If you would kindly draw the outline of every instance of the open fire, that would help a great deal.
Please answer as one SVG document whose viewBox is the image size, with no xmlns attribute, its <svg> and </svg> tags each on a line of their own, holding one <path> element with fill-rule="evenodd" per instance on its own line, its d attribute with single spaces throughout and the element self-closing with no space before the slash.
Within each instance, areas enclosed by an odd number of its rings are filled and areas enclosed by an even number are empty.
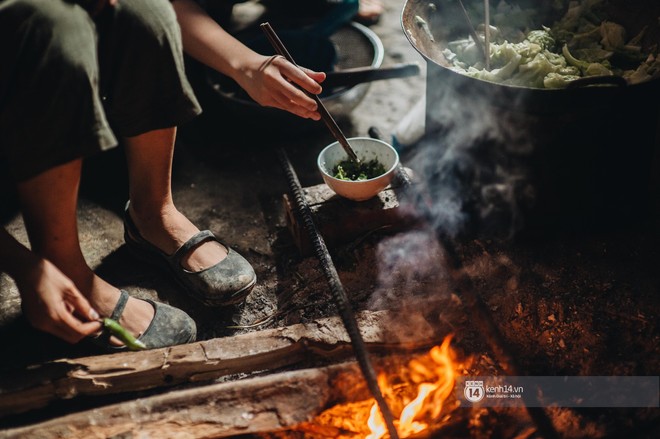
<svg viewBox="0 0 660 439">
<path fill-rule="evenodd" d="M 438 427 L 448 420 L 452 411 L 458 406 L 458 402 L 452 397 L 456 376 L 469 366 L 469 360 L 459 361 L 456 351 L 450 346 L 452 335 L 448 335 L 440 345 L 435 346 L 425 354 L 417 356 L 399 367 L 397 371 L 379 374 L 379 385 L 387 402 L 395 417 L 394 423 L 401 438 L 415 437 L 421 435 L 432 427 Z M 386 426 L 377 404 L 373 399 L 338 404 L 323 412 L 312 421 L 297 427 L 309 434 L 313 432 L 315 437 L 355 438 L 376 439 L 388 437 Z"/>
</svg>

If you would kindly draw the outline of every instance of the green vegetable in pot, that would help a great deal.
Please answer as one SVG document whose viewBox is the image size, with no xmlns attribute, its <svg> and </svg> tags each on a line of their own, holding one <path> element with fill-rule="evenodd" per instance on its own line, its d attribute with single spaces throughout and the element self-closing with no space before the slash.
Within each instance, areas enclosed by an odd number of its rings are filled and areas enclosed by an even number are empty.
<svg viewBox="0 0 660 439">
<path fill-rule="evenodd" d="M 385 168 L 381 163 L 374 159 L 367 162 L 360 162 L 358 163 L 349 159 L 340 162 L 332 170 L 332 175 L 336 178 L 342 180 L 361 181 L 375 178 L 385 173 Z"/>
<path fill-rule="evenodd" d="M 553 50 L 556 43 L 554 38 L 551 34 L 549 28 L 545 27 L 540 30 L 533 30 L 528 33 L 526 39 L 531 43 L 536 44 L 541 47 L 541 49 Z"/>
<path fill-rule="evenodd" d="M 544 87 L 549 89 L 556 88 L 563 88 L 567 86 L 572 81 L 580 78 L 580 76 L 574 75 L 564 75 L 557 73 L 552 72 L 547 74 L 543 80 Z"/>
<path fill-rule="evenodd" d="M 606 67 L 609 63 L 605 60 L 601 63 L 596 62 L 592 63 L 576 59 L 570 52 L 566 43 L 562 48 L 562 54 L 566 60 L 569 65 L 576 67 L 582 71 L 585 76 L 612 75 L 612 72 Z"/>
</svg>

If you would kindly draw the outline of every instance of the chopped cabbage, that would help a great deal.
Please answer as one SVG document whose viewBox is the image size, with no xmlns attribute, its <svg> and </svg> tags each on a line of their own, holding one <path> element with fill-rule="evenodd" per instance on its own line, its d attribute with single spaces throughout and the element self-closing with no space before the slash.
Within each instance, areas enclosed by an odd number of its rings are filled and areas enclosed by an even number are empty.
<svg viewBox="0 0 660 439">
<path fill-rule="evenodd" d="M 619 24 L 604 19 L 603 8 L 608 0 L 554 0 L 551 7 L 559 9 L 562 5 L 565 11 L 562 17 L 551 27 L 542 26 L 538 29 L 530 27 L 532 13 L 502 1 L 492 8 L 493 23 L 505 22 L 512 26 L 491 29 L 490 60 L 491 71 L 486 70 L 482 52 L 479 46 L 471 37 L 450 42 L 443 53 L 454 71 L 468 76 L 504 84 L 538 88 L 560 88 L 581 77 L 608 75 L 621 75 L 628 83 L 633 84 L 660 77 L 660 63 L 656 45 L 654 54 L 644 53 L 640 45 L 645 29 L 631 38 L 627 37 L 625 28 Z M 476 29 L 480 42 L 484 45 L 483 25 Z"/>
</svg>

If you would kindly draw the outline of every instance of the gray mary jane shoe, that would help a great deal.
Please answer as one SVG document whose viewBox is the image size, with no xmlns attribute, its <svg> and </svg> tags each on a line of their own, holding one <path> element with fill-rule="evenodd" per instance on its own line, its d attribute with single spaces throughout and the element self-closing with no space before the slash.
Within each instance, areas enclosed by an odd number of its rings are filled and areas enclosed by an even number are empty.
<svg viewBox="0 0 660 439">
<path fill-rule="evenodd" d="M 193 319 L 185 312 L 172 306 L 146 299 L 154 308 L 155 313 L 151 322 L 147 328 L 137 339 L 145 345 L 147 349 L 154 349 L 189 343 L 196 340 L 196 325 Z M 116 352 L 128 350 L 127 346 L 117 346 L 110 342 L 111 333 L 104 330 L 100 336 L 92 339 L 94 343 L 109 352 Z M 110 318 L 118 322 L 129 298 L 129 294 L 125 290 L 120 290 L 120 296 Z"/>
<path fill-rule="evenodd" d="M 167 254 L 143 238 L 129 215 L 127 203 L 124 216 L 124 238 L 127 245 L 139 258 L 158 265 L 169 270 L 177 281 L 191 297 L 208 306 L 225 306 L 241 302 L 249 295 L 256 283 L 256 274 L 249 262 L 238 253 L 218 240 L 214 234 L 208 230 L 198 232 L 185 243 L 172 255 Z M 196 246 L 207 240 L 215 240 L 227 249 L 227 256 L 220 262 L 206 269 L 196 272 L 185 269 L 182 264 L 182 259 Z"/>
</svg>

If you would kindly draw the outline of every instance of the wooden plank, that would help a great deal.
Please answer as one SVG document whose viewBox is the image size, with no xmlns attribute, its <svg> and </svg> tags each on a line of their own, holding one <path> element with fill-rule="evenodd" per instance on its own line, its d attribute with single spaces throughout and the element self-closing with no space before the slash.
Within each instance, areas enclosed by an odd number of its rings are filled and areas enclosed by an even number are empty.
<svg viewBox="0 0 660 439">
<path fill-rule="evenodd" d="M 289 428 L 313 418 L 335 401 L 353 401 L 357 398 L 365 399 L 369 397 L 363 384 L 358 366 L 353 362 L 325 367 L 276 373 L 265 376 L 168 392 L 163 394 L 105 406 L 76 413 L 28 426 L 10 429 L 0 432 L 0 438 L 6 439 L 36 437 L 41 439 L 80 438 L 140 437 L 165 439 L 172 438 L 221 438 L 244 434 L 265 433 Z"/>
<path fill-rule="evenodd" d="M 378 230 L 388 230 L 393 232 L 405 228 L 415 221 L 409 212 L 401 208 L 398 197 L 401 189 L 395 182 L 370 200 L 358 202 L 346 199 L 337 195 L 325 184 L 303 188 L 303 194 L 314 218 L 315 223 L 325 242 L 329 248 L 350 242 L 370 232 Z M 295 203 L 288 194 L 283 194 L 283 204 L 286 214 L 287 226 L 299 251 L 302 255 L 307 256 L 313 253 L 307 233 L 297 214 Z M 407 172 L 412 176 L 412 171 L 406 167 Z"/>
<path fill-rule="evenodd" d="M 62 359 L 6 374 L 0 378 L 0 417 L 44 407 L 56 401 L 84 395 L 106 395 L 171 386 L 176 384 L 203 382 L 234 374 L 272 370 L 317 358 L 340 360 L 353 355 L 350 340 L 339 318 L 331 317 L 308 323 L 214 339 L 167 348 L 70 359 Z M 418 349 L 439 342 L 447 332 L 440 333 L 442 324 L 430 324 L 421 314 L 414 321 L 419 322 L 406 333 L 393 323 L 396 316 L 387 311 L 358 313 L 358 320 L 362 334 L 370 350 L 387 349 Z M 416 318 L 407 314 L 406 318 Z"/>
</svg>

